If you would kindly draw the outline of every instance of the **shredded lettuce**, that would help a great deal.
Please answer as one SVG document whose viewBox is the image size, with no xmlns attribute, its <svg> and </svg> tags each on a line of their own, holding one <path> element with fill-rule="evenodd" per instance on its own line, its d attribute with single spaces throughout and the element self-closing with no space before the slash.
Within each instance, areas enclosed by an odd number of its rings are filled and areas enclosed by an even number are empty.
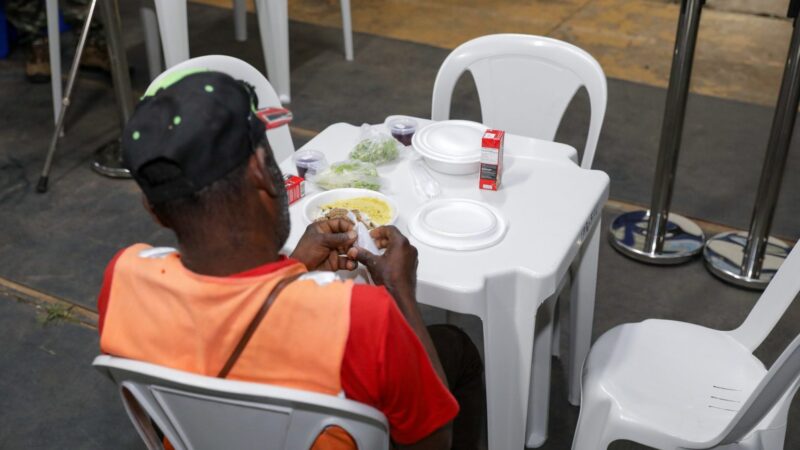
<svg viewBox="0 0 800 450">
<path fill-rule="evenodd" d="M 394 138 L 378 139 L 367 138 L 360 141 L 354 148 L 349 155 L 351 159 L 378 164 L 381 164 L 395 160 L 398 156 L 397 144 Z"/>
</svg>

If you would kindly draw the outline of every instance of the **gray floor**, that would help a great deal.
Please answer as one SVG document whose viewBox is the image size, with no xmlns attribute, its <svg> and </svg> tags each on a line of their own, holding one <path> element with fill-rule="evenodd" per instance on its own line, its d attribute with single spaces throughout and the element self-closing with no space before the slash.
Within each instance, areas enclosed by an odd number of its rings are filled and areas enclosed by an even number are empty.
<svg viewBox="0 0 800 450">
<path fill-rule="evenodd" d="M 118 249 L 136 241 L 171 244 L 171 235 L 153 224 L 141 210 L 134 183 L 97 177 L 87 167 L 96 148 L 116 135 L 119 125 L 108 80 L 101 76 L 82 76 L 69 118 L 67 134 L 59 148 L 48 195 L 38 195 L 33 191 L 53 127 L 49 85 L 28 85 L 22 78 L 22 55 L 0 62 L 0 243 L 0 276 L 93 308 L 105 264 Z M 110 388 L 88 366 L 97 348 L 95 332 L 72 324 L 39 325 L 30 306 L 0 298 L 0 333 L 5 351 L 0 352 L 0 423 L 14 425 L 0 427 L 0 448 L 138 448 L 138 444 Z M 447 50 L 365 35 L 356 35 L 356 62 L 346 63 L 341 53 L 340 31 L 292 22 L 290 26 L 294 125 L 317 132 L 333 122 L 379 122 L 388 114 L 429 115 L 433 78 Z M 771 117 L 770 108 L 691 95 L 673 209 L 684 214 L 741 228 L 748 224 Z M 683 320 L 723 329 L 735 326 L 748 312 L 758 295 L 725 285 L 710 276 L 698 261 L 681 267 L 660 268 L 637 264 L 618 255 L 604 243 L 601 249 L 595 333 L 601 333 L 617 324 L 653 317 Z M 595 166 L 610 173 L 613 199 L 648 204 L 664 97 L 664 90 L 617 80 L 609 80 L 609 105 Z M 192 54 L 225 53 L 240 57 L 263 69 L 263 58 L 255 31 L 247 43 L 234 42 L 229 12 L 194 5 L 190 6 Z M 800 151 L 793 144 L 775 220 L 774 233 L 795 239 L 800 235 Z M 568 449 L 578 410 L 567 405 L 556 364 L 549 449 Z M 147 81 L 135 2 L 121 2 L 135 88 L 141 92 Z M 757 353 L 768 365 L 797 331 L 800 306 L 794 305 Z M 580 94 L 566 116 L 557 139 L 582 148 L 588 115 L 585 96 Z M 452 116 L 479 119 L 477 99 L 468 79 L 457 88 Z M 793 407 L 787 448 L 800 448 L 800 419 Z M 258 29 L 251 15 L 251 30 Z M 606 224 L 614 211 L 606 211 Z"/>
<path fill-rule="evenodd" d="M 0 449 L 87 449 L 144 448 L 116 398 L 116 391 L 112 383 L 90 368 L 91 361 L 96 356 L 98 343 L 96 330 L 73 324 L 56 324 L 44 325 L 37 319 L 34 307 L 29 304 L 20 303 L 9 296 L 0 294 L 0 339 L 3 343 L 3 349 L 0 353 L 0 365 L 3 374 L 0 381 Z"/>
</svg>

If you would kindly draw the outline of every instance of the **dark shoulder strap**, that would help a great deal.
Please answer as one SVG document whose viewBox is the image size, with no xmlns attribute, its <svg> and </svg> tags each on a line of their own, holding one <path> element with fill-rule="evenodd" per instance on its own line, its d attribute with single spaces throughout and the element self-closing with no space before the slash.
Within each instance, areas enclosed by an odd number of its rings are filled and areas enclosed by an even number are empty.
<svg viewBox="0 0 800 450">
<path fill-rule="evenodd" d="M 253 318 L 230 356 L 217 377 L 221 378 L 225 378 L 229 373 L 255 332 L 261 322 L 276 299 L 283 289 L 298 278 L 304 274 L 300 273 L 280 280 L 272 289 L 259 310 Z"/>
</svg>

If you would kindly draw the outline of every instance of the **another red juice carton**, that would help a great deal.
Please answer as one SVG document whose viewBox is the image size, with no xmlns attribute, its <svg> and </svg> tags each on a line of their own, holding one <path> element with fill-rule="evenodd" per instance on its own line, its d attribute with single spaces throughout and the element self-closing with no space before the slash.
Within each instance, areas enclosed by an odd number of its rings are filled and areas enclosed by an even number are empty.
<svg viewBox="0 0 800 450">
<path fill-rule="evenodd" d="M 482 138 L 480 168 L 480 176 L 479 185 L 480 189 L 494 191 L 498 190 L 501 184 L 503 164 L 504 131 L 489 129 L 484 134 Z"/>
<path fill-rule="evenodd" d="M 298 176 L 288 174 L 284 176 L 285 186 L 288 198 L 288 203 L 291 204 L 295 202 L 301 198 L 305 196 L 305 180 Z"/>
</svg>

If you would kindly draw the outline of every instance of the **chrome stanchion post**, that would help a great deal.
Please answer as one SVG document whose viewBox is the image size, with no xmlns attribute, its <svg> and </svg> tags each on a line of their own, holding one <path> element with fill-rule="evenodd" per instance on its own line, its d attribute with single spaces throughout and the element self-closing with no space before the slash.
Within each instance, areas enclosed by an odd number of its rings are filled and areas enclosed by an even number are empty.
<svg viewBox="0 0 800 450">
<path fill-rule="evenodd" d="M 47 192 L 49 176 L 53 159 L 57 146 L 58 140 L 63 130 L 65 115 L 70 103 L 73 88 L 77 77 L 77 73 L 96 6 L 97 0 L 92 0 L 89 6 L 84 26 L 82 30 L 68 78 L 64 97 L 62 100 L 61 108 L 53 135 L 47 153 L 44 166 L 36 188 L 37 192 L 42 193 Z"/>
<path fill-rule="evenodd" d="M 792 248 L 784 242 L 769 236 L 772 221 L 776 207 L 800 100 L 800 27 L 798 27 L 797 10 L 800 5 L 800 1 L 793 0 L 788 14 L 795 19 L 791 43 L 769 138 L 750 226 L 748 232 L 727 232 L 716 235 L 707 242 L 704 251 L 706 266 L 713 274 L 726 281 L 745 287 L 757 289 L 764 289 Z"/>
<path fill-rule="evenodd" d="M 701 228 L 687 218 L 669 212 L 677 166 L 694 53 L 702 7 L 706 0 L 683 0 L 681 6 L 661 134 L 658 158 L 649 211 L 634 211 L 620 215 L 612 223 L 609 230 L 609 238 L 612 246 L 625 255 L 644 262 L 659 264 L 675 264 L 687 261 L 702 250 L 704 238 Z"/>
<path fill-rule="evenodd" d="M 125 48 L 122 39 L 118 0 L 101 0 L 100 5 L 101 19 L 105 27 L 115 96 L 119 110 L 123 129 L 131 115 L 134 107 L 129 69 Z M 99 151 L 96 159 L 92 164 L 93 170 L 102 175 L 115 178 L 130 178 L 130 172 L 122 166 L 120 139 L 118 138 L 108 144 Z"/>
</svg>

